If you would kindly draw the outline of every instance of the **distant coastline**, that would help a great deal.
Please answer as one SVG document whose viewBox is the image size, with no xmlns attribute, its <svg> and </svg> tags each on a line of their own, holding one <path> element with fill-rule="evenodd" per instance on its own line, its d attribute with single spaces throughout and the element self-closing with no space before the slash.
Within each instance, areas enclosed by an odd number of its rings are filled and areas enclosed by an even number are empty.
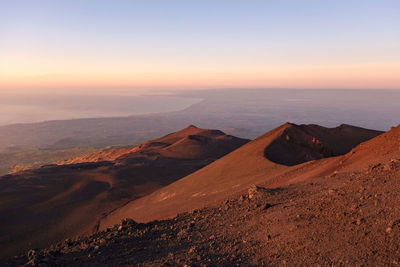
<svg viewBox="0 0 400 267">
<path fill-rule="evenodd" d="M 23 123 L 31 123 L 55 120 L 63 120 L 87 118 L 122 117 L 134 115 L 138 115 L 179 111 L 191 106 L 203 100 L 201 98 L 172 95 L 136 95 L 132 96 L 114 95 L 96 95 L 92 96 L 68 95 L 12 95 L 0 94 L 0 126 Z"/>
</svg>

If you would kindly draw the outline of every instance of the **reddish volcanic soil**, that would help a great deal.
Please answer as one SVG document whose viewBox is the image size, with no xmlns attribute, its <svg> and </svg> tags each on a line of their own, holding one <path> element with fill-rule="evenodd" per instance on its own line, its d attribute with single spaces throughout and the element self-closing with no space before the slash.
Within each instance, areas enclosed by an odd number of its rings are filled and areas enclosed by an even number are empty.
<svg viewBox="0 0 400 267">
<path fill-rule="evenodd" d="M 375 137 L 382 132 L 380 132 L 343 124 L 335 128 L 327 128 L 316 125 L 296 125 L 292 124 L 284 130 L 281 135 L 268 145 L 264 151 L 264 156 L 269 160 L 276 163 L 291 166 L 313 160 L 335 156 L 342 155 L 348 152 L 357 145 L 365 141 Z"/>
<path fill-rule="evenodd" d="M 356 145 L 371 138 L 378 136 L 383 132 L 364 129 L 347 125 L 342 125 L 336 128 L 326 128 L 315 125 L 298 125 L 287 123 L 261 136 L 208 166 L 149 195 L 131 202 L 101 220 L 100 230 L 118 223 L 122 218 L 129 217 L 141 222 L 146 222 L 156 219 L 164 219 L 174 216 L 178 213 L 210 205 L 227 198 L 247 188 L 253 184 L 263 184 L 269 187 L 285 186 L 292 183 L 324 175 L 332 174 L 338 167 L 337 158 L 332 158 L 309 162 L 293 166 L 279 164 L 269 159 L 270 152 L 274 150 L 274 158 L 293 160 L 303 162 L 348 152 Z"/>
<path fill-rule="evenodd" d="M 205 167 L 144 197 L 131 201 L 102 217 L 98 225 L 99 231 L 93 235 L 69 239 L 40 250 L 32 250 L 24 255 L 1 261 L 0 265 L 9 266 L 23 265 L 100 266 L 262 266 L 396 266 L 400 264 L 400 176 L 400 126 L 383 133 L 345 125 L 330 129 L 314 125 L 285 124 L 228 154 Z M 73 187 L 40 204 L 46 207 L 75 192 Z M 91 174 L 90 181 L 96 183 L 106 182 L 113 189 L 117 180 L 109 184 L 106 176 Z M 128 153 L 123 155 L 117 160 L 128 165 L 137 163 Z M 173 144 L 183 143 L 187 146 L 204 138 L 181 138 Z M 45 234 L 46 230 L 42 228 L 34 234 Z M 174 152 L 166 149 L 164 153 L 174 156 Z M 77 182 L 79 188 L 85 188 L 86 184 Z M 76 165 L 65 165 L 57 168 L 69 168 Z M 1 207 L 9 207 L 14 203 L 10 202 Z M 194 155 L 205 155 L 206 151 Z"/>
<path fill-rule="evenodd" d="M 99 220 L 111 211 L 134 199 L 144 196 L 203 167 L 222 156 L 245 144 L 248 140 L 242 139 L 227 135 L 220 131 L 200 129 L 194 126 L 190 126 L 182 130 L 129 149 L 116 149 L 71 160 L 68 164 L 57 166 L 53 165 L 6 176 L 0 179 L 0 251 L 0 258 L 23 252 L 32 247 L 44 247 L 69 237 L 91 233 L 97 230 Z"/>
<path fill-rule="evenodd" d="M 255 186 L 212 207 L 204 208 L 181 214 L 172 219 L 141 224 L 129 220 L 92 236 L 63 242 L 44 250 L 30 251 L 27 256 L 21 256 L 1 263 L 6 266 L 27 264 L 37 265 L 45 263 L 49 265 L 78 266 L 233 266 L 241 265 L 250 266 L 393 266 L 399 265 L 400 251 L 400 199 L 398 193 L 400 189 L 400 159 L 381 162 L 362 171 L 348 172 L 315 178 L 285 187 L 271 189 Z M 399 150 L 395 155 L 400 157 Z"/>
</svg>

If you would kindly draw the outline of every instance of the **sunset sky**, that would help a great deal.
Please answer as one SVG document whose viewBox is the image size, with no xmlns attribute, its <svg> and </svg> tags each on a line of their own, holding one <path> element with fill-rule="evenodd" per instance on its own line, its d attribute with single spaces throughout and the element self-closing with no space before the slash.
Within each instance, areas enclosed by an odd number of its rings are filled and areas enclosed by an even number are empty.
<svg viewBox="0 0 400 267">
<path fill-rule="evenodd" d="M 218 0 L 162 0 L 158 1 L 86 0 L 50 1 L 36 0 L 6 0 L 0 2 L 0 92 L 53 92 L 76 91 L 106 92 L 155 89 L 260 88 L 367 88 L 400 89 L 400 0 L 340 0 L 324 1 L 318 0 L 290 1 L 254 0 L 230 1 Z"/>
</svg>

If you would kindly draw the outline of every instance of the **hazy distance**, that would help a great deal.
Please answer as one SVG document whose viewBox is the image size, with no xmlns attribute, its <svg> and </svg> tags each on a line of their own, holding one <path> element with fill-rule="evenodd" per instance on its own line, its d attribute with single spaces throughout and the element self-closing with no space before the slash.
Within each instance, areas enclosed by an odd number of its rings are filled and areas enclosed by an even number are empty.
<svg viewBox="0 0 400 267">
<path fill-rule="evenodd" d="M 143 114 L 171 112 L 180 110 L 200 101 L 201 99 L 187 97 L 156 95 L 151 96 L 145 95 L 82 95 L 71 94 L 69 95 L 51 94 L 22 94 L 16 95 L 4 94 L 0 94 L 0 125 L 20 123 L 29 123 L 53 120 L 61 120 L 85 118 L 116 117 Z"/>
<path fill-rule="evenodd" d="M 249 89 L 221 89 L 217 90 L 177 91 L 162 95 L 153 92 L 153 95 L 121 95 L 35 94 L 22 94 L 16 95 L 0 94 L 0 125 L 86 118 L 123 117 L 137 115 L 164 114 L 171 119 L 179 110 L 186 118 L 174 120 L 183 124 L 178 127 L 186 124 L 199 123 L 205 127 L 246 129 L 247 133 L 244 137 L 250 138 L 254 137 L 277 124 L 289 121 L 295 123 L 315 123 L 327 126 L 335 126 L 342 123 L 347 123 L 382 130 L 387 130 L 398 122 L 397 116 L 400 112 L 400 91 L 392 90 L 312 90 L 268 89 L 263 90 Z"/>
</svg>

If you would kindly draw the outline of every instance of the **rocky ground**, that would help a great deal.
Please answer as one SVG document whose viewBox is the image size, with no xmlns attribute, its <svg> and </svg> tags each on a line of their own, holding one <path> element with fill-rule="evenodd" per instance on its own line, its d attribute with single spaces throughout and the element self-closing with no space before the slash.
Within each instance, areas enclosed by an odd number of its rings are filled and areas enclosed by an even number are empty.
<svg viewBox="0 0 400 267">
<path fill-rule="evenodd" d="M 253 186 L 246 192 L 217 205 L 182 214 L 172 219 L 143 224 L 127 219 L 120 224 L 91 236 L 68 240 L 43 250 L 31 250 L 27 254 L 3 261 L 0 265 L 11 266 L 21 265 L 50 266 L 60 265 L 67 266 L 193 266 L 276 265 L 299 266 L 310 265 L 359 266 L 400 265 L 400 159 L 393 159 L 357 172 L 339 173 L 283 188 L 269 189 L 259 186 Z"/>
<path fill-rule="evenodd" d="M 222 131 L 201 129 L 192 125 L 181 130 L 157 139 L 148 141 L 140 145 L 127 148 L 117 148 L 91 154 L 74 159 L 63 165 L 52 164 L 2 177 L 0 179 L 0 259 L 22 253 L 32 247 L 45 248 L 56 242 L 79 235 L 88 235 L 97 231 L 101 221 L 107 214 L 129 202 L 147 195 L 196 171 L 236 149 L 249 141 L 224 134 Z M 124 216 L 113 222 L 110 226 L 124 218 L 130 216 Z"/>
</svg>

